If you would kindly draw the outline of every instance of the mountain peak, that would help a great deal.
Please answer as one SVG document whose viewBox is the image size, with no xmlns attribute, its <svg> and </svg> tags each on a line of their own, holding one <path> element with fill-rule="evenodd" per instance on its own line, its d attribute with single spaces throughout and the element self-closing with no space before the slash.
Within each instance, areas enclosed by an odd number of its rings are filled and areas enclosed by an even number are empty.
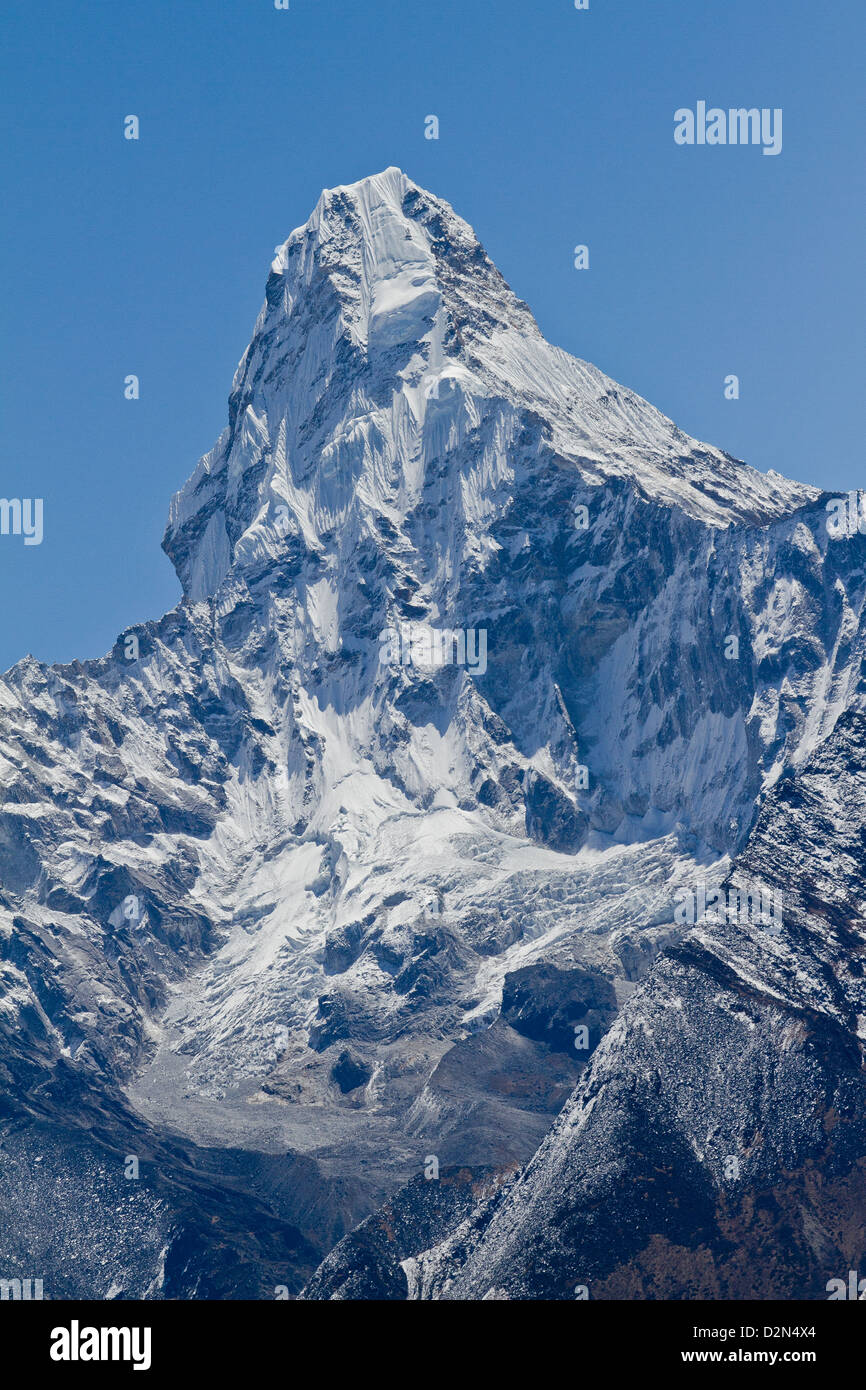
<svg viewBox="0 0 866 1390">
<path fill-rule="evenodd" d="M 483 250 L 472 228 L 442 199 L 433 196 L 394 166 L 357 182 L 323 191 L 309 220 L 295 230 L 277 252 L 271 266 L 270 297 L 276 299 L 280 288 L 286 292 L 285 307 L 290 313 L 299 293 L 309 289 L 316 272 L 327 274 L 343 306 L 346 327 L 355 342 L 370 354 L 420 341 L 430 332 L 437 312 L 446 306 L 451 320 L 463 319 L 459 306 L 476 300 L 479 275 L 491 310 L 503 318 L 523 317 L 523 327 L 539 332 L 525 305 L 520 304 Z"/>
<path fill-rule="evenodd" d="M 287 253 L 289 246 L 322 232 L 333 215 L 342 216 L 343 209 L 351 207 L 371 222 L 378 212 L 388 210 L 394 218 L 403 218 L 403 201 L 409 189 L 421 191 L 398 166 L 390 166 L 384 170 L 349 184 L 339 185 L 323 190 L 308 220 L 296 228 L 278 250 L 271 267 L 277 273 L 284 271 L 288 264 Z"/>
<path fill-rule="evenodd" d="M 546 343 L 528 307 L 515 295 L 467 223 L 444 202 L 392 167 L 360 181 L 323 192 L 310 218 L 281 245 L 270 268 L 264 306 L 233 383 L 228 427 L 172 503 L 164 545 L 191 600 L 211 596 L 234 568 L 259 569 L 281 552 L 280 520 L 314 552 L 337 530 L 363 534 L 371 516 L 384 515 L 399 532 L 422 496 L 431 469 L 441 469 L 446 455 L 460 474 L 462 442 L 490 434 L 492 452 L 482 491 L 473 495 L 474 542 L 509 503 L 504 482 L 513 475 L 514 440 L 525 430 L 537 436 L 537 462 L 568 471 L 571 492 L 624 478 L 646 496 L 717 527 L 738 521 L 761 525 L 813 499 L 816 490 L 756 471 L 688 437 L 654 407 L 595 368 Z M 567 510 L 575 501 L 565 487 L 561 503 Z"/>
</svg>

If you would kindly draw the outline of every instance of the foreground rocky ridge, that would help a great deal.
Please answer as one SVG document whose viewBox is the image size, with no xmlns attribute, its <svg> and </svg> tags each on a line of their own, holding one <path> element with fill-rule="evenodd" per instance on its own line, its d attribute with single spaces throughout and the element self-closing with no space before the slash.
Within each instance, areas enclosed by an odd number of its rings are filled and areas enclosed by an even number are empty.
<svg viewBox="0 0 866 1390">
<path fill-rule="evenodd" d="M 253 339 L 232 385 L 228 428 L 172 503 L 165 543 L 186 591 L 176 611 L 125 632 L 105 659 L 48 668 L 28 657 L 0 680 L 0 1092 L 12 1115 L 65 1126 L 84 1091 L 98 1110 L 111 1097 L 111 1135 L 125 1153 L 129 1130 L 208 1168 L 221 1201 L 231 1201 L 231 1151 L 304 1161 L 323 1236 L 290 1261 L 292 1290 L 343 1232 L 436 1157 L 443 1167 L 501 1174 L 530 1158 L 607 1030 L 585 1084 L 593 1086 L 623 1029 L 696 938 L 673 919 L 677 890 L 747 864 L 757 806 L 775 804 L 860 710 L 864 540 L 829 537 L 824 496 L 699 445 L 634 394 L 548 344 L 463 221 L 395 169 L 329 193 L 275 257 Z M 486 662 L 430 668 L 381 661 L 383 634 L 408 628 L 486 633 Z M 288 1198 L 275 1212 L 308 1239 L 311 1231 Z M 467 1269 L 441 1277 L 474 1292 L 487 1278 Z M 237 1235 L 226 1242 L 222 1289 L 229 1285 Z M 412 1273 L 412 1289 L 440 1289 L 438 1276 Z M 568 1039 L 583 1021 L 591 1038 L 581 1052 Z M 832 957 L 808 979 L 830 978 L 842 959 Z"/>
<path fill-rule="evenodd" d="M 866 1020 L 863 841 L 866 816 L 866 720 L 860 712 L 843 715 L 833 734 L 797 775 L 784 777 L 763 804 L 756 827 L 729 883 L 740 888 L 759 881 L 784 893 L 784 908 L 778 933 L 759 923 L 699 923 L 682 943 L 664 952 L 600 1046 L 588 1071 L 531 1163 L 506 1187 L 481 1204 L 442 1244 L 405 1260 L 408 1296 L 419 1298 L 597 1298 L 825 1299 L 830 1282 L 861 1266 L 866 1249 L 866 1090 L 863 1073 Z"/>
</svg>

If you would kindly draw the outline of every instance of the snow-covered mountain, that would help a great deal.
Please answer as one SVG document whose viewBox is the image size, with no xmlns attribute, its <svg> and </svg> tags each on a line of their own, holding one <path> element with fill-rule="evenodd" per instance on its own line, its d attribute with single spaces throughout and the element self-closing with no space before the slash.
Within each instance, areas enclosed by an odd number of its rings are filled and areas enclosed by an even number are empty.
<svg viewBox="0 0 866 1390">
<path fill-rule="evenodd" d="M 861 705 L 865 541 L 830 536 L 824 496 L 694 441 L 638 396 L 548 343 L 463 220 L 396 169 L 326 193 L 274 259 L 253 337 L 232 384 L 228 426 L 172 502 L 164 544 L 185 589 L 177 610 L 123 633 L 105 659 L 49 668 L 27 657 L 0 680 L 0 1087 L 12 1146 L 55 1135 L 45 1183 L 84 1122 L 107 1153 L 161 1152 L 162 1187 L 153 1177 L 152 1236 L 135 1235 L 136 1261 L 88 1275 L 90 1295 L 166 1290 L 189 1294 L 298 1286 L 341 1234 L 429 1165 L 471 1169 L 495 1206 L 518 1200 L 501 1175 L 530 1159 L 576 1082 L 577 1090 L 518 1188 L 526 1193 L 605 1072 L 640 1069 L 632 1034 L 703 931 L 676 919 L 677 895 L 749 864 L 762 826 L 852 725 Z M 391 1290 L 505 1288 L 480 1237 L 477 1274 L 421 1254 L 466 1215 L 465 1184 L 440 1223 L 413 1218 Z M 829 1009 L 836 956 L 811 967 L 791 945 L 789 990 L 819 991 L 808 1007 Z M 250 1249 L 236 1174 L 255 1165 L 261 1246 Z M 220 1267 L 199 1229 L 214 1202 L 235 1222 Z M 724 966 L 776 998 L 763 955 Z M 754 873 L 788 886 L 776 831 Z M 674 1009 L 700 1066 L 702 1007 Z M 86 1278 L 57 1246 L 55 1280 L 74 1291 Z M 860 827 L 847 798 L 832 815 L 832 834 Z M 667 1052 L 655 1063 L 663 1092 L 679 1063 Z M 496 1228 L 526 1235 L 509 1206 Z"/>
</svg>

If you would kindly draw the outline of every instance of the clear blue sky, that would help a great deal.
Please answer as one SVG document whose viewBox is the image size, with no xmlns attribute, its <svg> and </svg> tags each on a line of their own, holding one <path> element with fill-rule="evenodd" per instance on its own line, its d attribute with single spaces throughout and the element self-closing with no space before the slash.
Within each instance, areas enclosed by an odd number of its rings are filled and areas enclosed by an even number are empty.
<svg viewBox="0 0 866 1390">
<path fill-rule="evenodd" d="M 862 74 L 866 32 L 864 0 L 592 0 L 584 13 L 567 0 L 292 0 L 288 13 L 257 0 L 5 0 L 0 64 L 3 281 L 0 497 L 44 497 L 46 534 L 40 547 L 0 536 L 0 670 L 28 652 L 48 661 L 100 655 L 129 623 L 158 615 L 177 601 L 180 589 L 160 545 L 169 499 L 224 426 L 230 380 L 261 305 L 272 248 L 310 213 L 320 191 L 396 164 L 467 217 L 515 290 L 529 303 L 547 337 L 643 394 L 686 430 L 751 462 L 834 490 L 864 486 L 864 119 Z M 713 105 L 783 108 L 783 151 L 775 159 L 754 148 L 680 148 L 673 142 L 673 111 L 702 99 Z M 123 117 L 134 112 L 142 120 L 139 143 L 123 140 Z M 424 140 L 424 117 L 436 113 L 442 125 L 439 141 Z M 123 399 L 126 373 L 141 377 L 141 400 Z M 590 245 L 590 271 L 572 268 L 577 243 Z M 741 399 L 724 400 L 723 378 L 740 376 Z"/>
</svg>

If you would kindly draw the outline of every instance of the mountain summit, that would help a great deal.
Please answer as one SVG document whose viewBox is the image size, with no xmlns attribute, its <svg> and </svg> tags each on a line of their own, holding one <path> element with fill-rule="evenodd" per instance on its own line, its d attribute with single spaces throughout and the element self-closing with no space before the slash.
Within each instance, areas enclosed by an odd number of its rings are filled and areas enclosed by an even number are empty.
<svg viewBox="0 0 866 1390">
<path fill-rule="evenodd" d="M 283 503 L 290 514 L 292 531 L 313 545 L 335 528 L 349 527 L 349 543 L 368 530 L 367 513 L 382 514 L 400 528 L 424 500 L 429 460 L 453 453 L 471 436 L 490 434 L 481 496 L 461 498 L 465 524 L 488 530 L 497 496 L 512 480 L 507 458 L 518 419 L 534 418 L 541 449 L 576 481 L 594 487 L 612 478 L 627 477 L 652 498 L 679 505 L 690 514 L 720 526 L 732 520 L 766 521 L 815 495 L 812 489 L 761 474 L 687 437 L 655 409 L 590 366 L 547 344 L 526 305 L 513 294 L 470 228 L 445 202 L 420 189 L 395 167 L 376 176 L 323 193 L 309 221 L 292 233 L 273 260 L 264 305 L 233 383 L 228 427 L 173 502 L 164 544 L 190 599 L 210 596 L 234 565 L 253 569 L 273 555 L 273 508 Z"/>
</svg>

